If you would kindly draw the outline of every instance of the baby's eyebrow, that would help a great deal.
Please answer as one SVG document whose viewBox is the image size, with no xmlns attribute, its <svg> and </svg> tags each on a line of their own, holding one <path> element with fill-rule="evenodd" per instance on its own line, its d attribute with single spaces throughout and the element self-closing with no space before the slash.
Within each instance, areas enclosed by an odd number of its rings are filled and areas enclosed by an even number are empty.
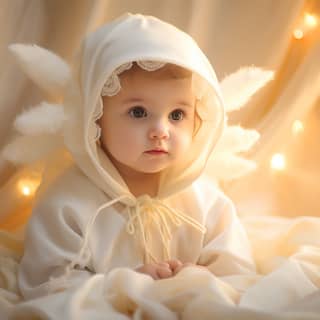
<svg viewBox="0 0 320 320">
<path fill-rule="evenodd" d="M 179 100 L 175 103 L 177 103 L 177 105 L 187 107 L 193 107 L 193 104 L 190 102 L 183 100 Z"/>
<path fill-rule="evenodd" d="M 144 99 L 140 98 L 131 97 L 131 98 L 126 99 L 122 102 L 125 104 L 140 103 L 145 101 Z"/>
<path fill-rule="evenodd" d="M 123 104 L 128 104 L 141 103 L 146 102 L 146 100 L 142 98 L 132 97 L 129 98 L 124 100 L 123 99 Z M 193 103 L 186 100 L 178 100 L 173 103 L 176 105 L 191 108 L 195 105 Z"/>
</svg>

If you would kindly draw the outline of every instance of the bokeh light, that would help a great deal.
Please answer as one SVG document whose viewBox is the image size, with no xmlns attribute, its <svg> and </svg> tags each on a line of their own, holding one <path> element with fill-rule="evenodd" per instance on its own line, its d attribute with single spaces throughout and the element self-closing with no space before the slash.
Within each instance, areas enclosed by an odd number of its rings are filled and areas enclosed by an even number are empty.
<svg viewBox="0 0 320 320">
<path fill-rule="evenodd" d="M 304 131 L 304 127 L 303 123 L 299 120 L 295 120 L 292 125 L 292 130 L 293 134 L 297 135 L 298 134 Z"/>
<path fill-rule="evenodd" d="M 270 165 L 273 170 L 282 171 L 286 168 L 286 160 L 284 155 L 280 153 L 277 153 L 272 156 Z"/>
</svg>

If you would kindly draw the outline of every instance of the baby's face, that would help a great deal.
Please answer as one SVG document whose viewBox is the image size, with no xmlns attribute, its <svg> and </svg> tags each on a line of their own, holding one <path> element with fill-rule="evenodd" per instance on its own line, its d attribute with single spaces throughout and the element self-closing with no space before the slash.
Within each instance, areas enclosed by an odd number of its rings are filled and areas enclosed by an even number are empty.
<svg viewBox="0 0 320 320">
<path fill-rule="evenodd" d="M 134 71 L 120 75 L 121 89 L 117 95 L 103 98 L 104 106 L 103 115 L 99 122 L 102 130 L 101 141 L 103 148 L 119 171 L 126 170 L 132 170 L 145 173 L 155 173 L 165 169 L 172 165 L 187 153 L 193 137 L 195 110 L 195 97 L 193 93 L 191 76 L 177 79 L 169 75 L 165 76 L 158 71 L 149 72 L 138 68 Z"/>
</svg>

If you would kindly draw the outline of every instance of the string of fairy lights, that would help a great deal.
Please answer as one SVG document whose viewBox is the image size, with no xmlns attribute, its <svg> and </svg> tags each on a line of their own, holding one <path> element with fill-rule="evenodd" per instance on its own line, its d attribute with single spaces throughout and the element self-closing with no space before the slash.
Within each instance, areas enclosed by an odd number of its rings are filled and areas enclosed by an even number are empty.
<svg viewBox="0 0 320 320">
<path fill-rule="evenodd" d="M 316 15 L 309 12 L 306 12 L 300 20 L 297 25 L 292 34 L 295 39 L 300 40 L 304 38 L 307 34 L 316 28 L 319 24 L 319 19 Z M 33 197 L 40 183 L 40 179 L 34 179 L 22 178 L 17 182 L 17 186 L 18 191 L 22 196 L 30 198 Z M 270 161 L 270 165 L 271 169 L 279 171 L 285 170 L 287 165 L 286 157 L 284 153 L 276 153 L 272 155 Z M 304 130 L 304 124 L 301 120 L 297 119 L 292 124 L 291 130 L 294 136 L 301 134 Z"/>
<path fill-rule="evenodd" d="M 296 40 L 300 40 L 304 38 L 307 34 L 311 32 L 317 28 L 319 24 L 319 20 L 318 16 L 309 12 L 305 12 L 302 17 L 298 22 L 296 27 L 293 31 L 292 35 Z M 276 153 L 271 156 L 270 162 L 270 166 L 272 170 L 281 171 L 285 170 L 287 168 L 287 164 L 286 155 L 283 153 Z M 298 136 L 305 130 L 304 124 L 301 120 L 297 119 L 292 123 L 291 130 L 293 136 Z"/>
</svg>

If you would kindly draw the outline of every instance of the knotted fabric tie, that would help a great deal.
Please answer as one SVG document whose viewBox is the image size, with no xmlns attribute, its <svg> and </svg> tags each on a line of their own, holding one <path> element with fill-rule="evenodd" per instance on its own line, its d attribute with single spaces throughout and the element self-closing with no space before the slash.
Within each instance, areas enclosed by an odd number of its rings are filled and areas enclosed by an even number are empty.
<svg viewBox="0 0 320 320">
<path fill-rule="evenodd" d="M 176 226 L 180 226 L 183 222 L 195 228 L 203 234 L 206 232 L 206 228 L 200 223 L 191 217 L 166 205 L 161 201 L 157 199 L 153 199 L 147 195 L 145 195 L 138 198 L 135 206 L 127 208 L 129 217 L 127 224 L 127 232 L 133 235 L 137 235 L 137 231 L 140 231 L 141 240 L 146 254 L 146 263 L 152 262 L 157 262 L 157 260 L 151 251 L 150 244 L 152 231 L 151 226 L 154 225 L 158 231 L 160 236 L 160 239 L 163 245 L 163 254 L 165 259 L 170 259 L 170 241 L 172 237 L 172 227 Z"/>
<path fill-rule="evenodd" d="M 142 242 L 146 255 L 146 263 L 153 261 L 158 262 L 152 253 L 150 247 L 151 232 L 150 228 L 153 224 L 159 232 L 163 248 L 163 252 L 165 259 L 170 259 L 170 242 L 172 235 L 171 226 L 180 226 L 183 222 L 193 227 L 198 230 L 203 234 L 206 232 L 206 228 L 199 222 L 185 214 L 166 205 L 161 201 L 157 199 L 152 199 L 147 194 L 136 199 L 132 205 L 127 205 L 129 217 L 126 225 L 126 229 L 129 234 L 137 235 L 137 231 L 140 231 Z M 54 293 L 56 289 L 67 287 L 68 277 L 77 264 L 80 268 L 84 268 L 87 264 L 90 258 L 91 253 L 88 247 L 89 238 L 95 221 L 97 217 L 102 210 L 115 204 L 125 199 L 133 201 L 128 195 L 122 195 L 101 205 L 95 212 L 90 219 L 84 231 L 84 238 L 79 252 L 69 263 L 66 267 L 63 275 L 56 277 L 51 277 L 49 283 L 49 291 Z"/>
</svg>

